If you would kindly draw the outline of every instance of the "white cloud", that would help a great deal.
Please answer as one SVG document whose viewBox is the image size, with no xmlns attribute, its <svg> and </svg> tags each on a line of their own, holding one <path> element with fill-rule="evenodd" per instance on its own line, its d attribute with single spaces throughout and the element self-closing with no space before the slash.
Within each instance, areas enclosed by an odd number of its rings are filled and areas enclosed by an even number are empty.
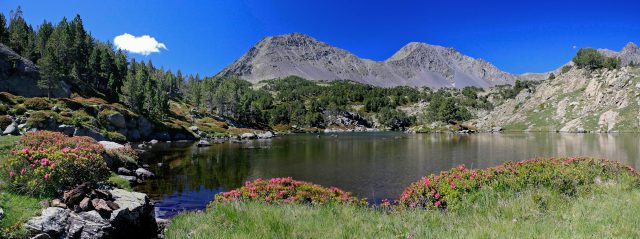
<svg viewBox="0 0 640 239">
<path fill-rule="evenodd" d="M 578 47 L 575 45 L 573 45 L 572 48 L 575 49 Z"/>
<path fill-rule="evenodd" d="M 167 49 L 165 44 L 159 42 L 154 38 L 148 35 L 145 35 L 137 37 L 127 33 L 114 37 L 114 42 L 115 46 L 119 49 L 125 50 L 132 53 L 141 54 L 146 56 L 152 53 L 156 53 L 160 52 L 160 49 Z"/>
</svg>

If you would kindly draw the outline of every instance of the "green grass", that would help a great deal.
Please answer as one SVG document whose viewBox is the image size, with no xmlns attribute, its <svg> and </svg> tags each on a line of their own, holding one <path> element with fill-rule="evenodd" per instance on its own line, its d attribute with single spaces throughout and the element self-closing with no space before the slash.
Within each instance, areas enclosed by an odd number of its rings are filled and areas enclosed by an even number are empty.
<svg viewBox="0 0 640 239">
<path fill-rule="evenodd" d="M 0 207 L 3 208 L 5 215 L 3 219 L 0 219 L 0 238 L 26 238 L 26 231 L 22 226 L 27 220 L 36 215 L 41 211 L 42 207 L 39 202 L 43 200 L 42 198 L 27 196 L 11 193 L 0 187 Z"/>
<path fill-rule="evenodd" d="M 514 194 L 503 194 L 490 189 L 483 189 L 476 200 L 464 209 L 453 211 L 435 211 L 413 210 L 390 212 L 372 208 L 338 205 L 309 206 L 301 205 L 290 205 L 272 206 L 256 203 L 228 203 L 215 205 L 204 213 L 185 213 L 174 218 L 166 234 L 167 238 L 363 238 L 640 238 L 640 231 L 637 227 L 640 223 L 640 189 L 623 184 L 613 183 L 604 183 L 572 197 L 566 196 L 549 189 L 530 189 Z"/>
<path fill-rule="evenodd" d="M 112 172 L 111 175 L 107 181 L 108 182 L 113 184 L 117 186 L 116 187 L 127 190 L 128 191 L 132 191 L 132 188 L 128 180 L 124 179 L 120 177 L 115 173 Z"/>
<path fill-rule="evenodd" d="M 22 228 L 22 224 L 32 217 L 38 214 L 42 207 L 39 203 L 42 199 L 35 197 L 16 194 L 5 189 L 2 182 L 0 180 L 0 206 L 4 211 L 4 218 L 0 220 L 0 238 L 22 238 L 26 237 L 26 231 Z M 8 155 L 10 150 L 14 148 L 16 143 L 21 138 L 18 136 L 2 136 L 0 139 L 0 162 Z"/>
</svg>

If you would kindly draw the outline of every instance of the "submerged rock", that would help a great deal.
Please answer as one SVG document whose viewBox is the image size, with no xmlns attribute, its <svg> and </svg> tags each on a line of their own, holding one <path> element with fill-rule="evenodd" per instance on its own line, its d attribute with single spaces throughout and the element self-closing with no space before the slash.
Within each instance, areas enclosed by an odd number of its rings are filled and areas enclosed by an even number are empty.
<svg viewBox="0 0 640 239">
<path fill-rule="evenodd" d="M 155 176 L 153 173 L 143 168 L 140 168 L 136 169 L 135 173 L 138 178 L 151 178 Z"/>
<path fill-rule="evenodd" d="M 211 146 L 211 143 L 206 140 L 200 140 L 197 145 L 199 147 L 206 147 Z"/>
</svg>

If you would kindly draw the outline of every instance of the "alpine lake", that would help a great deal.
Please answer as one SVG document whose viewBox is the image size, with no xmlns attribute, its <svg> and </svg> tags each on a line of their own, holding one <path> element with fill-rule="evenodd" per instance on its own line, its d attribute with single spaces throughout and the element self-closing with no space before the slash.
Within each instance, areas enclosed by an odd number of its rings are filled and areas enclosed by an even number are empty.
<svg viewBox="0 0 640 239">
<path fill-rule="evenodd" d="M 488 133 L 472 134 L 410 134 L 399 132 L 368 132 L 364 133 L 300 134 L 285 135 L 265 140 L 252 140 L 214 144 L 209 147 L 197 147 L 196 142 L 158 143 L 142 155 L 142 159 L 157 176 L 135 187 L 136 191 L 147 193 L 155 201 L 156 217 L 169 218 L 184 210 L 202 210 L 214 198 L 215 194 L 242 186 L 245 181 L 261 178 L 288 177 L 325 186 L 336 186 L 376 204 L 385 198 L 396 198 L 406 186 L 424 176 L 464 164 L 469 168 L 484 168 L 498 165 L 507 161 L 518 161 L 540 157 L 585 156 L 615 160 L 636 168 L 640 167 L 640 137 L 636 134 L 505 133 L 495 134 Z"/>
</svg>

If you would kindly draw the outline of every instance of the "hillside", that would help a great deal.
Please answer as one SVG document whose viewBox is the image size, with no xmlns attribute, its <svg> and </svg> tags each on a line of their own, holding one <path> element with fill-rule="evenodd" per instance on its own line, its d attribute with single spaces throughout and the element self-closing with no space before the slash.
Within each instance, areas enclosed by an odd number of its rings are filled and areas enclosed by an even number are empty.
<svg viewBox="0 0 640 239">
<path fill-rule="evenodd" d="M 40 73 L 40 69 L 31 61 L 17 54 L 4 44 L 0 43 L 0 92 L 7 92 L 28 97 L 47 96 L 47 88 L 38 82 L 41 78 Z M 51 97 L 69 97 L 71 92 L 70 90 L 70 86 L 63 81 L 56 81 L 56 84 L 52 85 Z"/>
<path fill-rule="evenodd" d="M 347 79 L 366 84 L 385 87 L 402 86 L 411 86 L 437 88 L 449 87 L 462 88 L 469 86 L 473 86 L 485 88 L 497 85 L 512 84 L 518 79 L 544 79 L 547 74 L 529 74 L 521 76 L 510 74 L 500 70 L 485 60 L 472 58 L 461 53 L 454 49 L 422 43 L 409 43 L 388 59 L 384 61 L 376 61 L 360 58 L 345 50 L 330 45 L 303 34 L 295 33 L 285 35 L 266 37 L 259 42 L 240 58 L 216 75 L 220 77 L 235 76 L 253 82 L 295 75 L 310 80 L 330 80 Z"/>
<path fill-rule="evenodd" d="M 515 99 L 508 100 L 491 111 L 470 122 L 478 127 L 488 129 L 495 126 L 510 130 L 577 132 L 637 132 L 640 128 L 638 113 L 640 109 L 638 99 L 640 92 L 640 68 L 626 66 L 620 69 L 609 70 L 603 69 L 592 72 L 574 67 L 570 70 L 561 74 L 554 80 L 545 80 L 532 90 L 525 90 L 519 93 Z"/>
</svg>

